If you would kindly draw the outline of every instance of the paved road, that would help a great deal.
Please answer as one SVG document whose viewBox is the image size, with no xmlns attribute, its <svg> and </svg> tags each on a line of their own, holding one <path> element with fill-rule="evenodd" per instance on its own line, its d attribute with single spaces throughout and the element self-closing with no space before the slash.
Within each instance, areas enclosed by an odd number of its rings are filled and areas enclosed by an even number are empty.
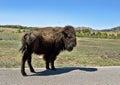
<svg viewBox="0 0 120 85">
<path fill-rule="evenodd" d="M 27 77 L 23 77 L 20 72 L 20 69 L 18 68 L 0 68 L 0 85 L 120 85 L 120 66 L 117 66 L 113 67 L 96 67 L 92 68 L 82 67 L 73 67 L 61 68 L 57 68 L 57 71 L 47 70 L 43 69 L 35 69 L 37 73 L 31 73 L 30 74 L 29 69 L 26 69 L 28 75 Z"/>
</svg>

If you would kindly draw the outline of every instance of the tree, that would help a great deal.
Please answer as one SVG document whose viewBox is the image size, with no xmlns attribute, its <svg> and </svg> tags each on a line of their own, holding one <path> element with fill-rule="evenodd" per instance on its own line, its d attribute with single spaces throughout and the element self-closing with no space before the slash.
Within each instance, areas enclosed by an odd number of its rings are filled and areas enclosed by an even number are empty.
<svg viewBox="0 0 120 85">
<path fill-rule="evenodd" d="M 101 33 L 101 38 L 107 38 L 108 36 L 106 32 L 105 33 Z"/>
<path fill-rule="evenodd" d="M 111 39 L 115 39 L 117 37 L 113 34 L 109 34 L 109 38 Z"/>
<path fill-rule="evenodd" d="M 96 36 L 95 32 L 93 32 L 92 34 L 91 32 L 91 37 L 95 38 Z"/>
<path fill-rule="evenodd" d="M 120 33 L 118 33 L 117 36 L 117 38 L 120 38 Z"/>
<path fill-rule="evenodd" d="M 91 33 L 89 29 L 84 29 L 82 30 L 83 36 L 88 37 L 89 37 Z"/>
<path fill-rule="evenodd" d="M 97 38 L 101 38 L 101 32 L 97 32 L 96 35 Z"/>
</svg>

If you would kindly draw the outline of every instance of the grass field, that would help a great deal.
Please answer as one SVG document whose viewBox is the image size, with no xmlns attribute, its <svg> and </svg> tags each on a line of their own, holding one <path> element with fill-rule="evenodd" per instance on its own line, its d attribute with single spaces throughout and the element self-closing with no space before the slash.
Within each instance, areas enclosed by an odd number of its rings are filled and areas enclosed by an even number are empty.
<svg viewBox="0 0 120 85">
<path fill-rule="evenodd" d="M 55 64 L 56 67 L 61 67 L 78 66 L 115 66 L 120 65 L 120 39 L 106 39 L 88 38 L 77 38 L 77 45 L 73 51 L 71 52 L 66 52 L 68 51 L 61 52 L 56 61 Z M 21 45 L 21 38 L 24 33 L 0 32 L 0 67 L 6 67 L 10 68 L 15 67 L 20 67 L 21 63 L 22 54 L 19 51 L 19 49 Z M 34 67 L 45 67 L 44 61 L 43 59 L 39 59 L 37 55 L 33 54 L 33 60 L 32 62 Z"/>
</svg>

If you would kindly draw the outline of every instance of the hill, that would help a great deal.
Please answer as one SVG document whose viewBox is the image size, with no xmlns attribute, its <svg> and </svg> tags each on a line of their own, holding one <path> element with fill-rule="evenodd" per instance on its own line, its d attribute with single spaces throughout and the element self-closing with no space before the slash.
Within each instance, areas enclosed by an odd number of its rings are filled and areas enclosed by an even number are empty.
<svg viewBox="0 0 120 85">
<path fill-rule="evenodd" d="M 100 30 L 102 31 L 109 32 L 111 31 L 112 32 L 116 32 L 120 31 L 120 26 L 116 26 L 118 27 L 114 27 L 109 29 Z"/>
<path fill-rule="evenodd" d="M 74 29 L 79 30 L 87 29 L 91 31 L 95 31 L 95 29 L 88 27 L 83 26 L 81 27 L 77 27 Z"/>
</svg>

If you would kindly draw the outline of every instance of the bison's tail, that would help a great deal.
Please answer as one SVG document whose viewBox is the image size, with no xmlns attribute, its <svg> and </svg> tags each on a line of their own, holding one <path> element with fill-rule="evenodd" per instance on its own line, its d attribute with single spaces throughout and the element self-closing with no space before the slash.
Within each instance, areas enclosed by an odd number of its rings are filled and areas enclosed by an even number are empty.
<svg viewBox="0 0 120 85">
<path fill-rule="evenodd" d="M 18 50 L 21 51 L 22 53 L 26 51 L 27 51 L 27 47 L 28 45 L 26 41 L 26 36 L 28 36 L 28 34 L 26 34 L 23 36 L 21 42 L 22 40 L 22 45 L 20 49 Z"/>
<path fill-rule="evenodd" d="M 18 50 L 21 51 L 22 53 L 26 51 L 27 51 L 27 45 L 22 45 L 22 47 Z"/>
</svg>

